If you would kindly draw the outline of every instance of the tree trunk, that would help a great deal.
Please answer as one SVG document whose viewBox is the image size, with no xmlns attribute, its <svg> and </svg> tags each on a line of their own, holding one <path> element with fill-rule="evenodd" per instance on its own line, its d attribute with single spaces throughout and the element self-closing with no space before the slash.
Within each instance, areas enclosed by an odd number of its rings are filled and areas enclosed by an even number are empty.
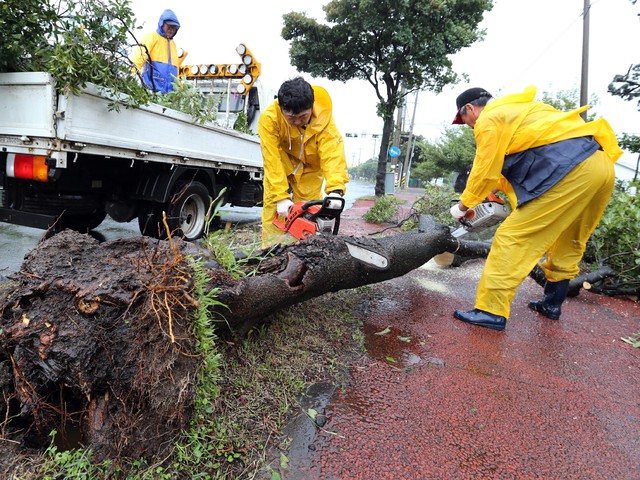
<svg viewBox="0 0 640 480">
<path fill-rule="evenodd" d="M 385 188 L 387 165 L 388 152 L 391 135 L 393 131 L 393 118 L 391 114 L 387 116 L 383 117 L 383 129 L 377 167 L 375 190 L 375 197 L 382 197 L 385 193 Z"/>
<path fill-rule="evenodd" d="M 449 228 L 435 223 L 433 229 L 422 233 L 408 233 L 374 239 L 363 237 L 315 236 L 301 242 L 281 248 L 274 257 L 266 261 L 261 261 L 256 276 L 242 279 L 232 286 L 213 283 L 212 287 L 222 288 L 218 296 L 219 300 L 228 307 L 218 311 L 233 329 L 245 327 L 280 309 L 327 293 L 380 282 L 403 275 L 424 264 L 437 254 L 459 248 L 458 243 L 449 233 Z M 355 259 L 349 252 L 349 244 L 363 247 L 368 250 L 377 253 L 388 260 L 388 268 L 377 268 Z"/>
</svg>

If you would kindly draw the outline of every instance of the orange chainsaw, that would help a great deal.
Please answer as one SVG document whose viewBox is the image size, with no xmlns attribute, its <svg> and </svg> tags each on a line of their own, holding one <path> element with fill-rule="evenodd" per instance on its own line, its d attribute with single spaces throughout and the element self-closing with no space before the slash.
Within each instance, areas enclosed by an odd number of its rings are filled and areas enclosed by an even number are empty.
<svg viewBox="0 0 640 480">
<path fill-rule="evenodd" d="M 277 213 L 272 223 L 285 233 L 289 233 L 296 238 L 301 240 L 317 234 L 330 234 L 337 235 L 339 228 L 340 220 L 340 216 L 344 208 L 345 202 L 344 198 L 334 197 L 326 197 L 324 200 L 304 201 L 297 202 L 292 205 L 284 222 L 280 221 L 279 217 Z M 341 202 L 339 207 L 332 207 L 333 202 L 337 202 Z"/>
<path fill-rule="evenodd" d="M 453 237 L 458 238 L 468 233 L 482 231 L 505 220 L 509 213 L 504 200 L 494 194 L 490 194 L 483 202 L 472 208 L 468 209 L 466 214 L 459 222 L 462 226 L 452 232 Z"/>
</svg>

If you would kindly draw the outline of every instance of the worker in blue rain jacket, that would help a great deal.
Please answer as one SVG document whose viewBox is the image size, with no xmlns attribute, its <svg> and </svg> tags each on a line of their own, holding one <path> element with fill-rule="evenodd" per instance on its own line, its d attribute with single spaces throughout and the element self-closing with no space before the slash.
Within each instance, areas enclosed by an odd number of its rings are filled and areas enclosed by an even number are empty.
<svg viewBox="0 0 640 480">
<path fill-rule="evenodd" d="M 132 60 L 145 85 L 154 91 L 163 94 L 173 91 L 173 79 L 178 76 L 179 69 L 187 54 L 177 48 L 174 38 L 180 28 L 180 24 L 176 15 L 172 10 L 166 9 L 160 16 L 156 30 L 145 34 L 140 45 L 134 49 Z"/>
<path fill-rule="evenodd" d="M 612 194 L 615 179 L 614 164 L 622 154 L 615 135 L 607 121 L 603 118 L 586 123 L 580 115 L 588 106 L 568 112 L 560 111 L 547 104 L 535 100 L 536 87 L 527 87 L 524 92 L 495 99 L 483 88 L 470 88 L 457 97 L 454 124 L 465 124 L 473 128 L 476 141 L 476 153 L 466 186 L 457 205 L 451 206 L 451 214 L 458 220 L 495 190 L 505 191 L 514 210 L 496 231 L 477 290 L 475 308 L 469 311 L 456 310 L 453 315 L 462 322 L 502 331 L 510 314 L 510 305 L 517 289 L 539 261 L 546 277 L 543 300 L 529 302 L 528 307 L 551 319 L 558 320 L 569 289 L 569 281 L 579 273 L 578 265 L 585 251 L 587 241 L 597 225 Z"/>
</svg>

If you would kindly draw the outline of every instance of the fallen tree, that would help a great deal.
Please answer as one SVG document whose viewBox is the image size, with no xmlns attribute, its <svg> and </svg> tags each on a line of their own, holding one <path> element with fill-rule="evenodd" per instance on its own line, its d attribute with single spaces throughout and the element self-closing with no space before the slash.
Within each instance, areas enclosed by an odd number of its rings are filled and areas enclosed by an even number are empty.
<svg viewBox="0 0 640 480">
<path fill-rule="evenodd" d="M 43 242 L 27 256 L 14 284 L 0 292 L 0 318 L 1 322 L 0 383 L 4 400 L 0 415 L 16 420 L 4 424 L 3 435 L 6 439 L 20 431 L 21 443 L 42 446 L 48 444 L 48 433 L 55 428 L 65 439 L 76 438 L 76 445 L 91 448 L 96 459 L 124 455 L 132 458 L 165 454 L 177 435 L 187 426 L 194 412 L 195 383 L 201 362 L 192 318 L 199 304 L 194 298 L 194 273 L 188 257 L 207 257 L 207 253 L 190 244 L 139 237 L 101 243 L 89 236 L 66 230 Z M 328 293 L 400 277 L 445 251 L 466 259 L 486 256 L 491 244 L 454 239 L 447 226 L 431 223 L 421 231 L 378 238 L 334 236 L 317 236 L 246 259 L 244 265 L 253 274 L 236 280 L 221 268 L 210 268 L 207 289 L 216 291 L 217 298 L 223 305 L 210 310 L 210 317 L 221 319 L 232 331 L 242 333 L 280 309 Z"/>
<path fill-rule="evenodd" d="M 31 445 L 48 445 L 48 433 L 55 428 L 63 440 L 78 439 L 76 446 L 90 447 L 97 459 L 124 454 L 131 457 L 163 454 L 192 416 L 195 393 L 195 380 L 200 361 L 195 345 L 192 316 L 197 304 L 193 297 L 193 273 L 186 254 L 206 255 L 190 244 L 139 237 L 102 243 L 88 236 L 67 230 L 46 240 L 28 254 L 12 286 L 3 290 L 0 299 L 3 381 L 4 405 L 0 413 L 6 418 L 15 416 L 19 419 L 3 429 L 6 437 L 21 430 L 21 441 Z M 228 305 L 210 313 L 223 315 L 229 328 L 241 332 L 279 309 L 325 293 L 390 279 L 407 273 L 444 250 L 457 248 L 457 241 L 450 236 L 446 227 L 436 226 L 427 232 L 374 239 L 346 237 L 318 237 L 277 249 L 267 258 L 255 258 L 255 275 L 234 281 L 223 269 L 210 269 L 209 289 L 218 289 L 218 300 Z M 388 260 L 387 268 L 376 268 L 353 259 L 348 252 L 347 242 L 373 249 Z"/>
</svg>

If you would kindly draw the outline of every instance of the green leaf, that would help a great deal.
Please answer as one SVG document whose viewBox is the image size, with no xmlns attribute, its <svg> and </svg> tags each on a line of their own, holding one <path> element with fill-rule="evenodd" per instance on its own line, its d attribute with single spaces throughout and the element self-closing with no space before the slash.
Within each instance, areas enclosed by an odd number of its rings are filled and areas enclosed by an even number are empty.
<svg viewBox="0 0 640 480">
<path fill-rule="evenodd" d="M 390 333 L 391 330 L 390 327 L 386 327 L 385 329 L 379 332 L 373 333 L 376 335 L 385 335 L 389 333 Z"/>
<path fill-rule="evenodd" d="M 307 415 L 313 420 L 315 420 L 318 413 L 315 409 L 311 408 L 310 407 L 307 411 Z"/>
<path fill-rule="evenodd" d="M 393 357 L 387 356 L 386 355 L 386 360 L 392 363 L 397 363 L 395 359 Z"/>
<path fill-rule="evenodd" d="M 400 336 L 396 337 L 401 341 L 409 343 L 409 341 L 410 343 L 412 338 L 410 337 Z"/>
<path fill-rule="evenodd" d="M 289 462 L 288 458 L 285 454 L 281 452 L 280 455 L 280 464 L 281 468 L 288 468 Z"/>
<path fill-rule="evenodd" d="M 640 333 L 638 334 L 637 334 L 635 338 L 633 337 L 625 338 L 621 338 L 623 341 L 631 345 L 635 348 L 640 348 Z"/>
</svg>

